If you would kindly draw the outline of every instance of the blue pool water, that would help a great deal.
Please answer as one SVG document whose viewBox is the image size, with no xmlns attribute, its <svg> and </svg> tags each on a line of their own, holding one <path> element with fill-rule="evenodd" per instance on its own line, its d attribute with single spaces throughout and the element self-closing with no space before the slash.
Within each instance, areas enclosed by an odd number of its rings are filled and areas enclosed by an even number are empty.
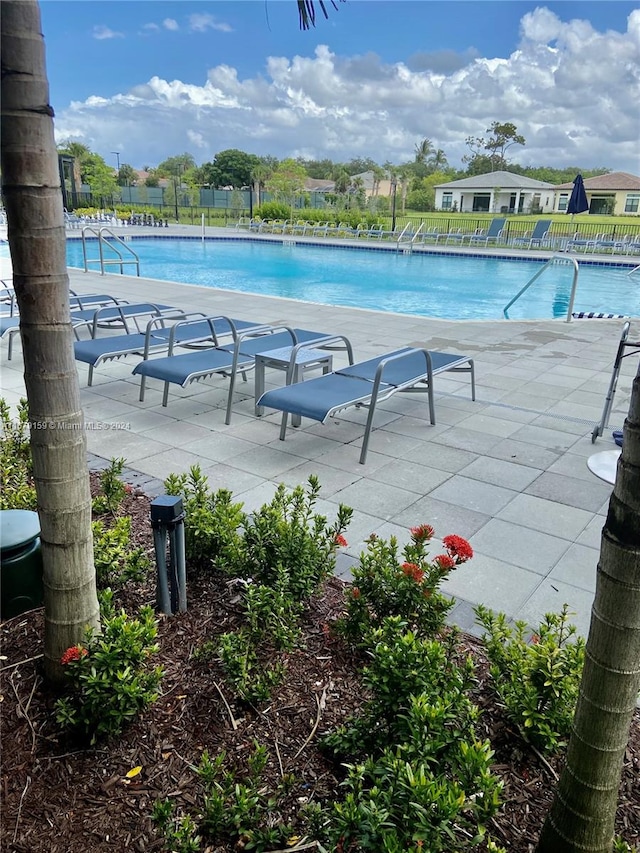
<svg viewBox="0 0 640 853">
<path fill-rule="evenodd" d="M 417 253 L 406 255 L 392 251 L 375 251 L 237 240 L 139 239 L 130 243 L 141 259 L 141 276 L 152 278 L 283 297 L 318 303 L 348 306 L 449 319 L 502 319 L 504 306 L 540 270 L 541 261 Z M 613 313 L 635 316 L 640 315 L 640 273 L 629 276 L 630 266 L 581 264 L 574 311 Z M 508 313 L 514 319 L 546 319 L 566 316 L 573 274 L 573 265 L 550 266 Z M 81 243 L 68 240 L 68 265 L 83 268 Z M 99 251 L 94 243 L 89 257 L 97 257 Z M 126 269 L 132 275 L 133 266 Z"/>
</svg>

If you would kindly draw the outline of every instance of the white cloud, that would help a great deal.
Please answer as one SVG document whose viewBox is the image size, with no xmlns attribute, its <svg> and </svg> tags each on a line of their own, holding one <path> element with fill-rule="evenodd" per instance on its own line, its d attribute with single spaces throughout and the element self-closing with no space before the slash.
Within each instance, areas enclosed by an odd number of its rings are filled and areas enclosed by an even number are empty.
<svg viewBox="0 0 640 853">
<path fill-rule="evenodd" d="M 165 29 L 171 31 L 178 31 L 179 27 L 178 23 L 175 19 L 167 18 L 163 20 L 162 24 Z"/>
<path fill-rule="evenodd" d="M 207 13 L 194 13 L 189 16 L 189 29 L 194 32 L 205 32 L 210 29 L 225 32 L 232 32 L 232 28 L 228 24 L 217 21 L 214 16 Z"/>
<path fill-rule="evenodd" d="M 104 25 L 97 25 L 93 27 L 92 35 L 95 40 L 104 40 L 116 38 L 124 38 L 124 34 L 120 32 L 115 31 Z"/>
<path fill-rule="evenodd" d="M 154 162 L 196 146 L 202 162 L 213 158 L 218 150 L 233 148 L 281 157 L 303 155 L 344 161 L 359 156 L 398 163 L 413 159 L 415 143 L 425 137 L 444 150 L 451 164 L 460 165 L 467 136 L 483 136 L 493 121 L 512 121 L 527 140 L 525 148 L 511 148 L 511 159 L 524 165 L 603 167 L 639 173 L 638 142 L 640 135 L 640 10 L 630 13 L 627 32 L 598 32 L 585 20 L 564 21 L 544 7 L 522 17 L 520 45 L 508 56 L 481 58 L 468 51 L 457 59 L 446 51 L 389 65 L 375 55 L 338 57 L 326 46 L 318 46 L 312 56 L 269 57 L 264 72 L 243 80 L 229 64 L 211 68 L 201 85 L 156 76 L 110 98 L 90 99 L 58 111 L 57 132 L 60 139 L 72 137 L 72 129 L 83 128 L 83 141 L 101 153 L 114 147 L 114 139 L 127 138 L 128 162 Z M 200 14 L 198 27 L 211 27 L 210 16 Z"/>
</svg>

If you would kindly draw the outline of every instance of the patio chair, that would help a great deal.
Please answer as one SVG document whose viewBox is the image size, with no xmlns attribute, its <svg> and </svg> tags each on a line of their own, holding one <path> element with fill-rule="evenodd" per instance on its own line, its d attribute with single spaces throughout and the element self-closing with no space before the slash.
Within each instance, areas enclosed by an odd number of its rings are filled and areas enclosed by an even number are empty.
<svg viewBox="0 0 640 853">
<path fill-rule="evenodd" d="M 445 244 L 448 244 L 450 240 L 454 242 L 458 241 L 462 243 L 463 238 L 470 235 L 465 234 L 461 228 L 459 228 L 452 231 L 438 234 L 435 242 L 438 243 L 440 239 L 444 240 Z"/>
<path fill-rule="evenodd" d="M 536 246 L 541 249 L 544 245 L 549 245 L 550 241 L 548 236 L 551 225 L 551 220 L 538 220 L 533 230 L 527 232 L 521 237 L 517 237 L 512 240 L 512 246 L 521 246 L 530 249 Z"/>
<path fill-rule="evenodd" d="M 586 252 L 590 250 L 593 251 L 596 245 L 605 236 L 602 234 L 598 234 L 594 236 L 583 236 L 577 231 L 572 238 L 568 240 L 565 247 L 565 251 L 581 251 Z"/>
<path fill-rule="evenodd" d="M 317 341 L 327 338 L 327 333 L 294 328 L 282 325 L 266 325 L 249 329 L 236 335 L 234 342 L 226 346 L 214 346 L 186 354 L 175 354 L 175 336 L 180 334 L 180 322 L 173 327 L 169 342 L 169 354 L 165 357 L 143 360 L 133 369 L 133 374 L 141 376 L 140 401 L 144 401 L 145 377 L 160 379 L 164 384 L 162 405 L 167 407 L 170 384 L 176 384 L 183 388 L 193 382 L 221 373 L 230 378 L 227 400 L 225 424 L 229 425 L 231 418 L 231 409 L 236 379 L 239 372 L 246 381 L 246 373 L 255 368 L 255 354 L 303 342 Z"/>
<path fill-rule="evenodd" d="M 105 306 L 114 306 L 120 304 L 116 298 L 108 294 L 95 294 L 79 295 L 70 290 L 70 306 L 71 312 L 70 317 L 75 333 L 76 326 L 86 325 L 98 309 Z M 10 313 L 0 317 L 0 339 L 8 338 L 7 360 L 12 360 L 14 338 L 19 335 L 20 319 L 15 301 L 11 305 Z"/>
<path fill-rule="evenodd" d="M 625 234 L 624 236 L 617 238 L 611 235 L 606 236 L 604 235 L 596 241 L 592 251 L 610 251 L 612 254 L 616 252 L 625 253 L 626 246 L 629 241 L 629 236 Z"/>
<path fill-rule="evenodd" d="M 471 397 L 475 400 L 474 358 L 418 348 L 406 347 L 298 384 L 291 384 L 267 391 L 258 401 L 258 406 L 276 409 L 283 412 L 279 440 L 285 439 L 288 416 L 307 417 L 322 423 L 339 412 L 352 407 L 365 407 L 369 409 L 359 462 L 365 464 L 376 405 L 398 392 L 427 392 L 430 422 L 435 425 L 435 415 L 433 395 L 433 376 L 444 371 L 469 372 L 471 380 Z M 294 347 L 292 361 L 299 347 Z"/>
<path fill-rule="evenodd" d="M 253 328 L 259 324 L 225 317 L 208 317 L 202 312 L 186 313 L 178 309 L 172 314 L 163 313 L 151 316 L 146 325 L 144 332 L 135 332 L 114 336 L 97 337 L 73 343 L 75 359 L 89 365 L 88 386 L 92 385 L 94 368 L 106 361 L 116 360 L 132 355 L 139 355 L 144 361 L 153 353 L 168 349 L 172 339 L 176 347 L 202 346 L 207 340 L 213 346 L 220 345 L 220 339 L 229 336 L 235 338 L 239 330 Z"/>
<path fill-rule="evenodd" d="M 484 233 L 472 235 L 469 238 L 469 245 L 480 243 L 486 245 L 492 242 L 495 244 L 500 240 L 506 220 L 506 218 L 494 218 L 491 223 L 488 230 Z"/>
</svg>

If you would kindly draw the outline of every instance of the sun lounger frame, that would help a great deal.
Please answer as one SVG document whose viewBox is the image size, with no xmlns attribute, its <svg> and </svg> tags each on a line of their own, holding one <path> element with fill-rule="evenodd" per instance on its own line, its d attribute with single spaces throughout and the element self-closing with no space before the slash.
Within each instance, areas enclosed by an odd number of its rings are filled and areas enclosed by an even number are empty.
<svg viewBox="0 0 640 853">
<path fill-rule="evenodd" d="M 289 414 L 309 417 L 323 423 L 345 409 L 356 407 L 367 407 L 368 413 L 359 463 L 365 464 L 376 405 L 399 392 L 427 392 L 430 421 L 435 426 L 435 413 L 433 391 L 433 376 L 446 371 L 470 373 L 471 382 L 471 398 L 475 401 L 475 371 L 473 358 L 414 347 L 405 347 L 382 356 L 340 369 L 330 374 L 312 379 L 307 382 L 268 391 L 258 400 L 258 405 L 283 411 L 279 440 L 285 440 Z M 327 386 L 336 376 L 344 379 L 345 388 L 351 386 L 353 393 L 333 404 L 319 408 L 314 412 L 296 405 L 296 397 Z M 404 379 L 393 378 L 393 368 L 410 358 L 415 358 L 416 354 L 424 355 L 424 370 L 419 370 Z M 305 343 L 294 348 L 289 370 L 294 371 L 296 353 Z"/>
</svg>

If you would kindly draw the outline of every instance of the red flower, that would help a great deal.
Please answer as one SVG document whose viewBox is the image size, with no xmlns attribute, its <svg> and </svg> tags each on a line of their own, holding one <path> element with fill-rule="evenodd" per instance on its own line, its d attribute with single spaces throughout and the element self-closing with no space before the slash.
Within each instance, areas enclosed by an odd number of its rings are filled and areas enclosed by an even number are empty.
<svg viewBox="0 0 640 853">
<path fill-rule="evenodd" d="M 411 578 L 418 583 L 422 581 L 424 577 L 424 573 L 417 564 L 408 562 L 404 562 L 401 567 L 403 572 L 406 576 Z"/>
<path fill-rule="evenodd" d="M 448 554 L 437 555 L 434 559 L 434 562 L 441 571 L 449 571 L 455 567 L 456 563 L 452 556 Z"/>
<path fill-rule="evenodd" d="M 461 537 L 456 535 L 450 535 L 443 538 L 443 543 L 448 552 L 455 560 L 456 566 L 465 562 L 473 556 L 473 551 L 471 546 L 468 541 Z"/>
<path fill-rule="evenodd" d="M 352 597 L 356 599 L 360 597 L 361 593 L 358 587 L 353 587 L 351 592 L 352 596 Z"/>
<path fill-rule="evenodd" d="M 127 494 L 131 494 L 133 491 L 133 487 L 129 484 L 125 484 L 124 487 L 124 489 Z"/>
<path fill-rule="evenodd" d="M 61 657 L 61 664 L 65 665 L 73 661 L 78 660 L 82 657 L 88 654 L 88 650 L 78 645 L 69 648 L 65 651 Z"/>
<path fill-rule="evenodd" d="M 432 526 L 427 524 L 423 524 L 416 527 L 409 528 L 411 535 L 415 542 L 429 541 L 434 536 L 434 530 Z"/>
<path fill-rule="evenodd" d="M 533 634 L 530 641 L 531 643 L 536 645 L 539 644 L 540 640 L 540 636 L 537 634 Z"/>
<path fill-rule="evenodd" d="M 342 547 L 347 547 L 348 543 L 344 536 L 340 534 L 337 534 L 335 538 L 335 544 Z"/>
</svg>

